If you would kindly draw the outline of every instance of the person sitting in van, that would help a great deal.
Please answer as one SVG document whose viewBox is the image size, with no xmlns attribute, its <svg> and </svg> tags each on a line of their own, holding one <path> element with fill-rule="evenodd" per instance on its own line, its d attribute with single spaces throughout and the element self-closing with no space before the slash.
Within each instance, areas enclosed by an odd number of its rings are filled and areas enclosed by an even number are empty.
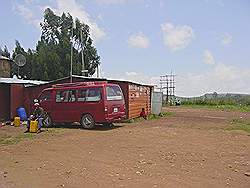
<svg viewBox="0 0 250 188">
<path fill-rule="evenodd" d="M 28 119 L 27 127 L 27 131 L 26 129 L 25 133 L 29 132 L 30 128 L 30 122 L 36 120 L 38 121 L 38 129 L 37 133 L 40 133 L 41 131 L 42 126 L 43 122 L 41 121 L 43 121 L 44 111 L 42 107 L 40 107 L 39 103 L 35 103 L 35 105 L 34 103 L 35 109 Z"/>
<path fill-rule="evenodd" d="M 75 102 L 76 98 L 75 95 L 75 91 L 69 91 L 69 101 L 67 102 Z"/>
</svg>

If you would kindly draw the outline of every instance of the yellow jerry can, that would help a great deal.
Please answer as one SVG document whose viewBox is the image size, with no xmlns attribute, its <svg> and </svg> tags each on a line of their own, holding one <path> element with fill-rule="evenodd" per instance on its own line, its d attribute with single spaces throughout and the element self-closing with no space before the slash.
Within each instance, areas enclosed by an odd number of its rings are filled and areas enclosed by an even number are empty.
<svg viewBox="0 0 250 188">
<path fill-rule="evenodd" d="M 20 121 L 20 117 L 15 117 L 14 120 L 14 125 L 15 127 L 19 127 L 21 122 Z"/>
<path fill-rule="evenodd" d="M 38 121 L 30 121 L 30 130 L 28 130 L 32 133 L 36 133 L 38 130 Z"/>
</svg>

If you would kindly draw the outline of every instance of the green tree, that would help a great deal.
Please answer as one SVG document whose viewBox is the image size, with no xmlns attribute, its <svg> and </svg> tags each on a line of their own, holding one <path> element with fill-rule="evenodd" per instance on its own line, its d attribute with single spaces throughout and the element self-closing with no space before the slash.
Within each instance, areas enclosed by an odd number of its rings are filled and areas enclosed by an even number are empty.
<svg viewBox="0 0 250 188">
<path fill-rule="evenodd" d="M 38 76 L 50 80 L 55 79 L 63 77 L 68 76 L 70 72 L 71 52 L 71 45 L 73 42 L 73 74 L 81 75 L 81 50 L 83 50 L 84 57 L 85 67 L 88 71 L 88 75 L 93 75 L 98 64 L 100 64 L 100 57 L 98 56 L 96 48 L 93 45 L 92 40 L 89 33 L 89 28 L 86 24 L 82 23 L 77 18 L 75 21 L 76 28 L 72 28 L 73 23 L 74 21 L 71 15 L 64 13 L 60 16 L 55 15 L 53 11 L 48 8 L 45 10 L 44 17 L 44 21 L 41 23 L 42 33 L 40 41 L 39 41 L 36 49 L 38 57 L 38 61 L 42 66 L 42 68 L 44 75 Z"/>
<path fill-rule="evenodd" d="M 71 54 L 71 46 L 73 43 L 73 74 L 81 75 L 82 66 L 81 64 L 82 60 L 81 56 L 82 52 L 84 56 L 85 69 L 89 70 L 87 75 L 94 75 L 96 67 L 100 64 L 100 58 L 90 36 L 89 26 L 83 23 L 78 19 L 74 20 L 70 14 L 66 14 L 64 13 L 60 16 L 56 15 L 51 9 L 47 8 L 44 13 L 44 18 L 41 24 L 41 36 L 37 44 L 35 50 L 28 49 L 26 52 L 21 45 L 17 40 L 15 47 L 12 57 L 13 58 L 18 54 L 23 54 L 26 58 L 27 64 L 23 67 L 21 67 L 19 73 L 22 77 L 30 79 L 48 80 L 52 80 L 64 77 L 69 76 L 70 72 Z M 17 66 L 13 64 L 12 69 L 12 75 L 17 73 Z M 77 26 L 72 29 L 73 23 Z"/>
<path fill-rule="evenodd" d="M 1 47 L 0 50 L 0 55 L 4 56 L 5 57 L 10 58 L 10 54 L 6 45 L 5 45 L 2 51 Z"/>
</svg>

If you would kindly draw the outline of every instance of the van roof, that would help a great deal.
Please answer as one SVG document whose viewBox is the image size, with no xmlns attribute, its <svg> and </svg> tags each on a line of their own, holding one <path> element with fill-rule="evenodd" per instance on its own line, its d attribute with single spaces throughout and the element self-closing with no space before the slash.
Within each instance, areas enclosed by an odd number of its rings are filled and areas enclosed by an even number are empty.
<svg viewBox="0 0 250 188">
<path fill-rule="evenodd" d="M 105 81 L 95 81 L 93 82 L 82 82 L 68 83 L 58 84 L 52 85 L 52 88 L 65 88 L 72 87 L 87 86 L 98 86 L 103 85 L 108 83 Z"/>
</svg>

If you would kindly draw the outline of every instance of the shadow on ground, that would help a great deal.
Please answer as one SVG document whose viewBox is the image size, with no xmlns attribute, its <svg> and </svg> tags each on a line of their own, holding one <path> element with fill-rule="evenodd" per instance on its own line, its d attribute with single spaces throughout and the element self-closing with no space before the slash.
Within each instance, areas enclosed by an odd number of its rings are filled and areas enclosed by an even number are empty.
<svg viewBox="0 0 250 188">
<path fill-rule="evenodd" d="M 118 125 L 113 124 L 112 126 L 102 125 L 96 124 L 94 128 L 89 130 L 89 131 L 107 131 L 123 127 L 124 126 Z M 87 130 L 89 129 L 83 129 L 81 125 L 79 124 L 57 124 L 52 127 L 50 128 L 57 128 L 72 129 L 79 129 L 85 131 L 83 130 Z M 50 129 L 49 127 L 48 129 Z"/>
</svg>

